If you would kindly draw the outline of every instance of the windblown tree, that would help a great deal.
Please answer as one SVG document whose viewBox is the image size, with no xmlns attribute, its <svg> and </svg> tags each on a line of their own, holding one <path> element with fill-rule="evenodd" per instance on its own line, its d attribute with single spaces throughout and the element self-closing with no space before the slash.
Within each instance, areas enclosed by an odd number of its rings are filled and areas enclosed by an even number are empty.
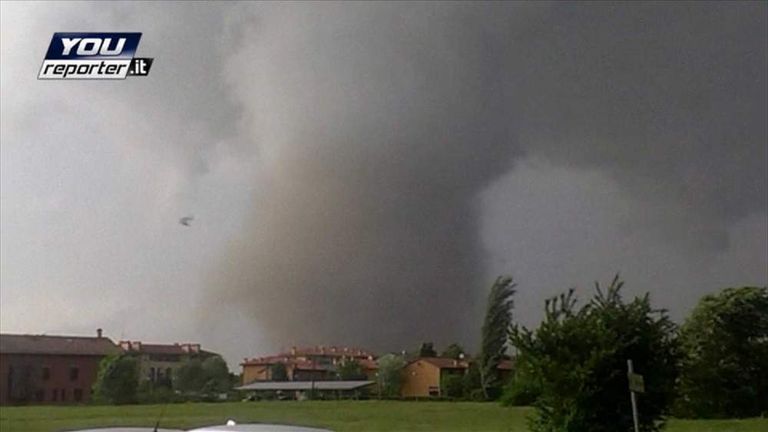
<svg viewBox="0 0 768 432">
<path fill-rule="evenodd" d="M 514 289 L 516 285 L 511 276 L 499 276 L 490 290 L 484 323 L 482 327 L 481 350 L 478 358 L 481 387 L 486 399 L 496 399 L 501 393 L 501 380 L 499 376 L 498 365 L 505 355 L 508 335 L 512 321 L 512 314 Z"/>
<path fill-rule="evenodd" d="M 678 415 L 698 417 L 734 417 L 757 416 L 768 412 L 768 288 L 764 287 L 725 288 L 720 294 L 704 296 L 681 328 L 681 339 L 684 356 L 681 369 L 680 394 L 676 408 Z"/>
<path fill-rule="evenodd" d="M 628 391 L 627 360 L 632 358 L 635 371 L 645 377 L 645 392 L 638 395 L 640 430 L 647 432 L 660 430 L 673 399 L 679 356 L 675 326 L 664 311 L 652 309 L 648 294 L 626 303 L 622 300 L 620 293 L 623 283 L 616 276 L 605 292 L 596 284 L 597 292 L 589 304 L 577 309 L 573 290 L 545 302 L 545 319 L 535 331 L 514 325 L 509 342 L 518 349 L 517 366 L 536 377 L 539 394 L 534 405 L 536 409 L 531 426 L 537 432 L 567 431 L 572 432 L 628 432 L 633 430 L 632 413 Z"/>
</svg>

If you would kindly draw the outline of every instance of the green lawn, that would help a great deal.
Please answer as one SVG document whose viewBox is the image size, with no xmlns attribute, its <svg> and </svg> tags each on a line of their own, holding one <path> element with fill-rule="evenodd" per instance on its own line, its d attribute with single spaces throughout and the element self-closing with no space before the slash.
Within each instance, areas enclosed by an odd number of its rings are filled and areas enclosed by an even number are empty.
<svg viewBox="0 0 768 432">
<path fill-rule="evenodd" d="M 493 403 L 449 402 L 346 401 L 317 401 L 309 402 L 273 401 L 206 404 L 196 403 L 167 405 L 161 426 L 173 428 L 187 428 L 223 423 L 230 417 L 239 422 L 270 422 L 325 427 L 341 432 L 352 431 L 526 431 L 526 408 L 505 408 Z M 56 431 L 76 428 L 100 426 L 152 426 L 164 407 L 158 405 L 108 407 L 94 406 L 62 407 L 0 407 L 0 432 L 22 431 L 29 432 Z M 768 419 L 717 421 L 671 421 L 668 430 L 674 432 L 763 432 L 768 431 Z"/>
</svg>

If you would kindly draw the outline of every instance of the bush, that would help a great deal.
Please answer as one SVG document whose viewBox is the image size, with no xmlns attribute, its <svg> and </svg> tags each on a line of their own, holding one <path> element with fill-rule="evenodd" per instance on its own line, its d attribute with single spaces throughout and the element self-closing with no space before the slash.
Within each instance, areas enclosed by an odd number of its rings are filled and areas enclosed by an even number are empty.
<svg viewBox="0 0 768 432">
<path fill-rule="evenodd" d="M 464 399 L 475 401 L 480 401 L 485 400 L 485 392 L 483 391 L 480 376 L 480 372 L 476 362 L 471 362 L 469 367 L 462 380 L 463 394 Z"/>
<path fill-rule="evenodd" d="M 541 394 L 542 383 L 531 373 L 522 368 L 518 368 L 510 381 L 506 385 L 501 400 L 502 404 L 506 406 L 529 406 L 534 404 L 538 399 Z"/>
<path fill-rule="evenodd" d="M 460 399 L 463 395 L 463 376 L 455 374 L 448 374 L 441 377 L 441 397 L 452 399 Z"/>
<path fill-rule="evenodd" d="M 646 392 L 638 395 L 639 421 L 642 431 L 654 431 L 662 429 L 664 418 L 672 401 L 679 357 L 674 325 L 663 311 L 656 311 L 651 308 L 648 295 L 625 304 L 619 295 L 622 285 L 617 276 L 605 293 L 597 285 L 597 293 L 589 304 L 576 311 L 573 290 L 547 302 L 545 319 L 535 332 L 524 328 L 512 327 L 511 342 L 519 351 L 516 364 L 541 379 L 541 393 L 534 405 L 536 409 L 531 425 L 533 431 L 606 432 L 632 431 L 633 427 L 627 377 L 627 359 L 633 359 L 636 372 L 644 375 Z"/>
</svg>

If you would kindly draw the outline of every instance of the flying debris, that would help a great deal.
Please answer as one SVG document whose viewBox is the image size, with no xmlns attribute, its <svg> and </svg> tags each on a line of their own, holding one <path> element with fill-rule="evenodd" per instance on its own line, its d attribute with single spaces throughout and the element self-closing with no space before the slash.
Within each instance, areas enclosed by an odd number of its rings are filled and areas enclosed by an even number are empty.
<svg viewBox="0 0 768 432">
<path fill-rule="evenodd" d="M 195 219 L 194 218 L 193 216 L 186 216 L 179 219 L 179 223 L 185 226 L 191 226 L 191 222 Z"/>
</svg>

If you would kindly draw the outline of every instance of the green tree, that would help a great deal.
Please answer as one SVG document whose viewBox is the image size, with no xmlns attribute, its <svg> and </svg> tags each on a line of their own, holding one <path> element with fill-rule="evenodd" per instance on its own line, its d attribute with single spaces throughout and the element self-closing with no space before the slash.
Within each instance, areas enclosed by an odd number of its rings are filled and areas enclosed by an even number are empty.
<svg viewBox="0 0 768 432">
<path fill-rule="evenodd" d="M 517 366 L 540 379 L 540 394 L 535 403 L 536 409 L 531 426 L 534 431 L 547 432 L 563 431 L 576 432 L 614 432 L 631 431 L 633 427 L 627 377 L 627 359 L 633 359 L 635 371 L 644 375 L 646 392 L 638 395 L 639 421 L 642 431 L 655 431 L 663 428 L 663 420 L 673 399 L 679 353 L 675 337 L 676 328 L 663 311 L 652 310 L 648 294 L 625 304 L 619 295 L 623 284 L 617 276 L 604 293 L 596 283 L 597 292 L 589 304 L 577 310 L 573 290 L 545 302 L 545 319 L 535 331 L 514 325 L 510 335 L 511 343 L 518 349 Z"/>
<path fill-rule="evenodd" d="M 529 406 L 534 404 L 540 395 L 542 386 L 540 378 L 524 364 L 519 364 L 515 369 L 510 381 L 505 386 L 501 401 L 503 405 L 512 406 Z"/>
<path fill-rule="evenodd" d="M 479 401 L 484 400 L 485 398 L 480 377 L 480 373 L 479 368 L 476 362 L 471 362 L 465 374 L 462 379 L 463 391 L 463 397 L 468 400 Z"/>
<path fill-rule="evenodd" d="M 433 346 L 433 342 L 423 342 L 419 350 L 419 357 L 437 357 L 437 353 Z"/>
<path fill-rule="evenodd" d="M 442 352 L 441 357 L 456 359 L 460 359 L 465 353 L 464 349 L 458 344 L 452 343 Z"/>
<path fill-rule="evenodd" d="M 501 382 L 497 367 L 505 354 L 508 334 L 512 321 L 513 294 L 516 285 L 510 276 L 499 276 L 493 285 L 489 294 L 485 319 L 482 327 L 481 350 L 478 358 L 481 386 L 485 399 L 495 399 L 501 394 Z"/>
<path fill-rule="evenodd" d="M 446 398 L 457 399 L 463 397 L 463 377 L 461 374 L 449 373 L 445 373 L 441 375 L 441 383 L 440 381 L 441 389 L 440 396 Z"/>
<path fill-rule="evenodd" d="M 287 370 L 285 364 L 279 362 L 270 366 L 270 379 L 273 381 L 288 381 L 288 375 Z"/>
<path fill-rule="evenodd" d="M 185 360 L 181 366 L 176 371 L 176 375 L 173 381 L 174 388 L 179 391 L 185 393 L 196 393 L 200 391 L 207 381 L 203 370 L 202 361 L 198 358 L 190 358 Z"/>
<path fill-rule="evenodd" d="M 392 398 L 399 397 L 402 380 L 402 370 L 405 365 L 405 360 L 400 356 L 392 354 L 387 354 L 379 358 L 378 365 L 377 385 L 381 396 L 387 398 Z"/>
<path fill-rule="evenodd" d="M 137 394 L 139 379 L 139 367 L 138 362 L 134 356 L 125 354 L 113 354 L 104 358 L 100 363 L 96 381 L 93 387 L 94 400 L 98 403 L 113 404 L 128 404 L 137 402 Z"/>
<path fill-rule="evenodd" d="M 768 412 L 768 288 L 764 287 L 726 288 L 716 295 L 709 295 L 702 298 L 682 327 L 680 337 L 684 355 L 681 368 L 680 393 L 676 408 L 677 415 L 703 417 L 736 417 L 757 416 Z"/>
<path fill-rule="evenodd" d="M 354 359 L 344 359 L 337 367 L 337 375 L 340 380 L 361 380 L 366 378 L 364 373 L 362 367 L 358 361 Z"/>
<path fill-rule="evenodd" d="M 228 368 L 225 361 L 219 356 L 211 356 L 204 359 L 197 357 L 193 357 L 186 359 L 176 372 L 176 376 L 173 382 L 175 389 L 188 395 L 194 395 L 208 397 L 221 393 L 228 392 L 231 388 L 231 379 Z"/>
<path fill-rule="evenodd" d="M 205 379 L 205 383 L 200 391 L 207 394 L 224 393 L 232 389 L 230 375 L 228 367 L 222 357 L 216 355 L 207 358 L 203 361 L 201 366 Z"/>
</svg>

